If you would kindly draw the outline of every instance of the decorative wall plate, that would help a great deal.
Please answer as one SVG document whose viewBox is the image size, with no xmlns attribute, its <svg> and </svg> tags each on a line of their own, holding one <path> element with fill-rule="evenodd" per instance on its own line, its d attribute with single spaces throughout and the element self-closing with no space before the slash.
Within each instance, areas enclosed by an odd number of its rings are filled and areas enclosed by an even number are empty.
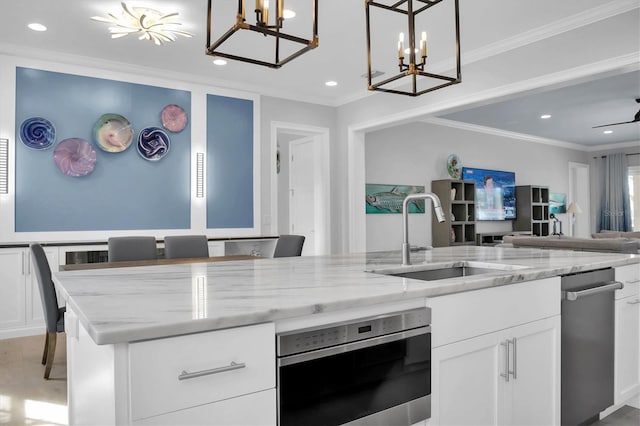
<svg viewBox="0 0 640 426">
<path fill-rule="evenodd" d="M 55 129 L 53 124 L 47 119 L 40 117 L 32 117 L 23 121 L 20 127 L 20 138 L 24 145 L 30 148 L 40 150 L 50 148 L 55 141 Z"/>
<path fill-rule="evenodd" d="M 109 152 L 121 152 L 125 150 L 130 146 L 133 139 L 133 130 L 129 121 L 123 116 L 116 114 L 103 114 L 95 124 L 93 130 L 94 137 L 98 146 L 103 150 Z"/>
<path fill-rule="evenodd" d="M 462 169 L 463 165 L 459 157 L 455 154 L 450 154 L 447 159 L 447 170 L 451 178 L 456 179 L 460 179 L 461 177 Z"/>
<path fill-rule="evenodd" d="M 172 132 L 176 133 L 181 131 L 187 126 L 188 118 L 186 112 L 179 106 L 174 104 L 170 104 L 165 107 L 162 111 L 161 116 L 162 126 L 166 129 Z"/>
<path fill-rule="evenodd" d="M 54 151 L 54 161 L 61 172 L 67 175 L 76 177 L 90 174 L 94 169 L 96 162 L 96 152 L 90 143 L 83 139 L 77 138 L 69 138 L 59 142 Z"/>
<path fill-rule="evenodd" d="M 157 127 L 148 127 L 141 130 L 138 136 L 137 149 L 140 155 L 145 159 L 151 161 L 156 161 L 161 159 L 169 152 L 170 146 L 170 139 L 166 132 Z"/>
</svg>

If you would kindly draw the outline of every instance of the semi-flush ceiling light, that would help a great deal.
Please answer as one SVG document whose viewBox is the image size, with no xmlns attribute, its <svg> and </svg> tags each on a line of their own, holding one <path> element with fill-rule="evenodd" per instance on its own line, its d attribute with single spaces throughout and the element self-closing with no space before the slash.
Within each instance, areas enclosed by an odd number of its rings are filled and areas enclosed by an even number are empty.
<svg viewBox="0 0 640 426">
<path fill-rule="evenodd" d="M 543 119 L 547 119 L 551 118 L 551 115 L 549 114 L 543 114 L 545 115 L 541 115 L 540 118 Z"/>
<path fill-rule="evenodd" d="M 611 134 L 614 132 L 611 130 L 606 130 L 602 132 L 605 134 Z"/>
<path fill-rule="evenodd" d="M 459 0 L 454 0 L 455 44 L 456 72 L 455 76 L 440 75 L 426 71 L 427 49 L 427 31 L 421 31 L 419 44 L 416 44 L 416 36 L 415 19 L 417 15 L 444 1 L 445 0 L 365 0 L 367 52 L 368 64 L 368 90 L 379 91 L 412 96 L 416 96 L 461 82 L 460 43 L 459 12 Z M 396 75 L 381 81 L 373 82 L 372 61 L 372 32 L 370 7 L 374 7 L 378 10 L 395 13 L 407 16 L 407 41 L 403 31 L 399 35 L 396 61 L 398 61 L 399 73 Z M 403 77 L 408 77 L 411 83 L 409 89 L 398 88 L 398 84 Z M 384 30 L 386 26 L 380 25 L 378 29 Z"/>
<path fill-rule="evenodd" d="M 119 16 L 109 13 L 107 17 L 94 16 L 91 19 L 102 22 L 113 24 L 109 29 L 112 39 L 120 38 L 130 34 L 139 34 L 139 39 L 153 41 L 156 45 L 160 45 L 166 42 L 170 42 L 175 41 L 178 35 L 186 37 L 192 37 L 192 34 L 184 31 L 178 30 L 174 27 L 182 24 L 176 21 L 178 13 L 174 13 L 164 14 L 154 9 L 142 7 L 129 7 L 125 2 L 121 2 L 122 10 Z"/>
<path fill-rule="evenodd" d="M 227 61 L 223 59 L 218 58 L 218 59 L 213 60 L 213 63 L 218 66 L 223 66 L 227 64 Z"/>
<path fill-rule="evenodd" d="M 238 5 L 233 25 L 212 44 L 212 25 L 212 0 L 208 0 L 207 55 L 226 58 L 274 68 L 279 68 L 290 61 L 318 46 L 318 7 L 317 0 L 306 0 L 309 4 L 312 23 L 311 39 L 283 32 L 285 19 L 296 15 L 290 15 L 284 7 L 284 0 L 255 0 L 255 9 L 247 14 L 250 16 L 255 15 L 255 24 L 248 23 L 244 0 L 238 0 Z M 240 43 L 244 46 L 255 47 L 255 52 L 242 52 L 230 53 L 234 49 L 231 40 L 226 46 L 228 50 L 222 50 L 224 43 L 241 30 L 248 30 L 242 33 L 247 41 L 246 34 L 251 31 L 260 38 L 273 37 L 273 48 L 274 52 L 273 59 L 267 59 L 255 58 L 260 54 L 266 50 L 255 46 L 259 43 Z M 287 45 L 287 50 L 283 45 L 287 42 L 292 42 Z M 233 21 L 230 15 L 228 21 Z"/>
<path fill-rule="evenodd" d="M 30 23 L 29 25 L 28 23 L 28 28 L 34 31 L 41 32 L 43 32 L 47 30 L 47 28 L 45 25 L 38 23 Z"/>
<path fill-rule="evenodd" d="M 338 85 L 339 84 L 335 81 L 329 81 L 325 82 L 325 85 L 330 87 L 334 87 Z"/>
</svg>

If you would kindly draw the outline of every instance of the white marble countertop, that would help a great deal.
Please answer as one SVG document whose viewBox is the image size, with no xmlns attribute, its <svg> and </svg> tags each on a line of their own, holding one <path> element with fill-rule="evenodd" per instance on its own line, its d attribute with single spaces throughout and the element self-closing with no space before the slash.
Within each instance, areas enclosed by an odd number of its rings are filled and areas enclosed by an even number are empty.
<svg viewBox="0 0 640 426">
<path fill-rule="evenodd" d="M 76 271 L 54 272 L 54 280 L 67 304 L 77 315 L 81 323 L 97 344 L 110 344 L 157 338 L 312 315 L 324 312 L 334 312 L 383 303 L 435 296 L 509 284 L 611 266 L 640 263 L 640 256 L 634 255 L 537 249 L 462 246 L 411 253 L 412 266 L 401 267 L 400 252 L 392 252 L 269 259 Z M 513 270 L 497 270 L 488 274 L 429 281 L 401 278 L 367 271 L 399 272 L 453 265 L 457 262 L 472 262 L 474 266 L 497 263 Z"/>
</svg>

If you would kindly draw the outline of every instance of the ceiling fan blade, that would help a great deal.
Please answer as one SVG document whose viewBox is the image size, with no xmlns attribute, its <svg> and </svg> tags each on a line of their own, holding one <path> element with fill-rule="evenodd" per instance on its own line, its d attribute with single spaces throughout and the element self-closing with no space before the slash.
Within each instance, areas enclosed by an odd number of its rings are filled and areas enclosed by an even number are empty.
<svg viewBox="0 0 640 426">
<path fill-rule="evenodd" d="M 591 127 L 595 129 L 596 128 L 606 127 L 613 126 L 617 125 L 626 124 L 632 123 L 640 121 L 640 120 L 635 120 L 630 121 L 615 123 L 608 124 Z"/>
</svg>

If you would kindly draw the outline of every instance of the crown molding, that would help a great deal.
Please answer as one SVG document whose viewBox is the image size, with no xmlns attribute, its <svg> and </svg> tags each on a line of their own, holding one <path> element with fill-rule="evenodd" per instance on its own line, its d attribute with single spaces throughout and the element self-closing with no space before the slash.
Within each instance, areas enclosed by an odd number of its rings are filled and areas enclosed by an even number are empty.
<svg viewBox="0 0 640 426">
<path fill-rule="evenodd" d="M 612 144 L 604 144 L 591 146 L 587 147 L 586 151 L 591 152 L 606 151 L 618 149 L 633 148 L 640 148 L 640 140 L 638 141 L 631 141 Z"/>
<path fill-rule="evenodd" d="M 514 139 L 523 141 L 536 143 L 580 151 L 586 151 L 587 149 L 584 145 L 547 138 L 539 137 L 531 135 L 515 132 L 498 129 L 490 127 L 439 118 L 430 117 L 419 121 L 426 123 L 444 126 L 496 136 Z"/>
<path fill-rule="evenodd" d="M 639 8 L 640 4 L 637 0 L 617 0 L 584 11 L 566 18 L 561 19 L 503 40 L 469 51 L 465 51 L 461 58 L 461 65 L 466 65 L 490 58 L 521 47 L 595 23 Z M 430 68 L 431 72 L 441 74 L 453 69 L 455 63 L 452 59 L 434 63 Z M 342 98 L 337 101 L 337 107 L 378 94 L 367 91 L 367 92 Z"/>
</svg>

